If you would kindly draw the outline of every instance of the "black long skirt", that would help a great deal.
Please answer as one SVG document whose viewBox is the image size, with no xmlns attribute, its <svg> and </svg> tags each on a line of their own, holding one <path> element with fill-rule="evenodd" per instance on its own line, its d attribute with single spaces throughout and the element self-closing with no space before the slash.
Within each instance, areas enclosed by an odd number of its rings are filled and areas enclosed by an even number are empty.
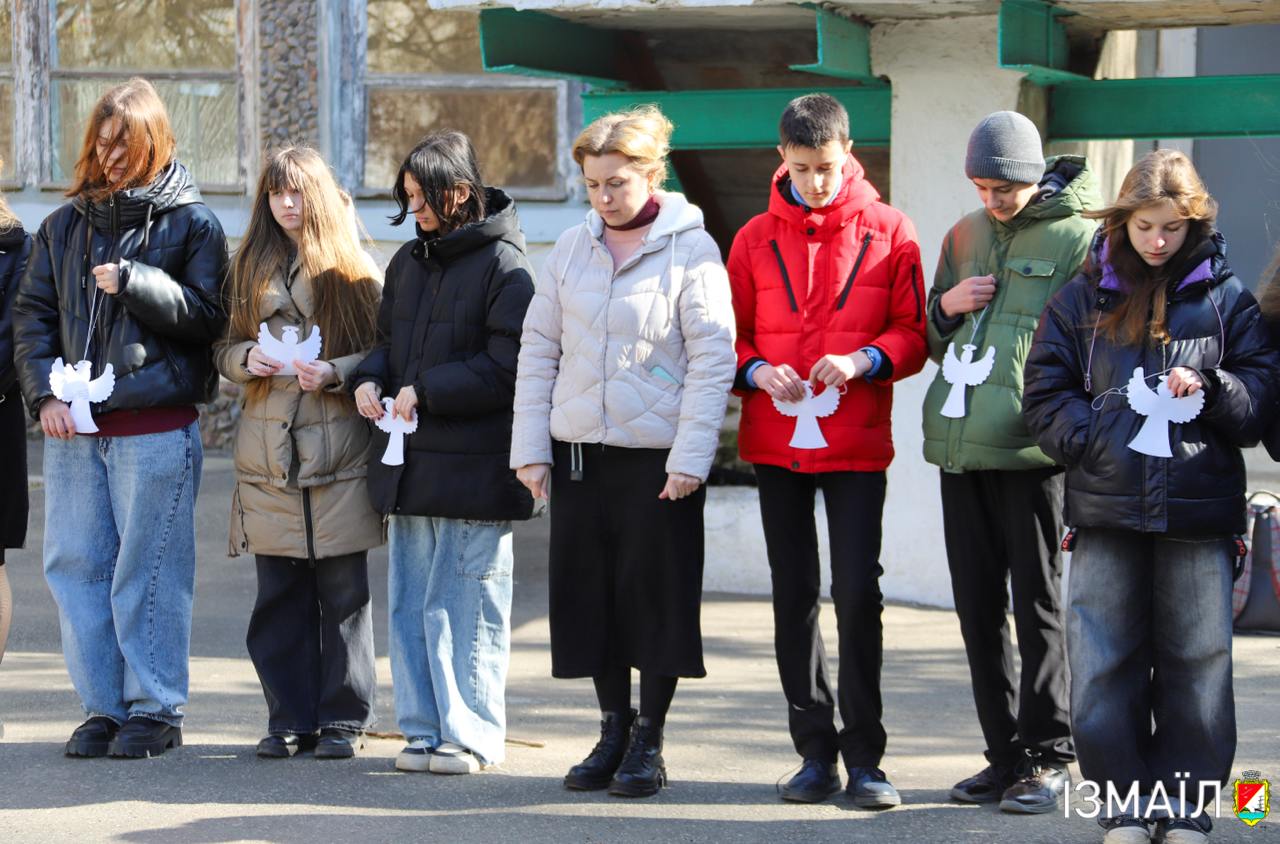
<svg viewBox="0 0 1280 844">
<path fill-rule="evenodd" d="M 667 478 L 667 449 L 623 448 L 584 444 L 576 446 L 555 441 L 551 488 L 550 565 L 550 623 L 553 677 L 564 678 L 599 676 L 620 665 L 659 675 L 677 677 L 704 677 L 700 616 L 704 554 L 703 512 L 706 489 L 675 502 L 659 499 Z"/>
<path fill-rule="evenodd" d="M 21 548 L 25 541 L 28 519 L 28 491 L 25 413 L 18 388 L 14 387 L 0 402 L 0 548 Z M 4 556 L 0 555 L 0 564 Z"/>
</svg>

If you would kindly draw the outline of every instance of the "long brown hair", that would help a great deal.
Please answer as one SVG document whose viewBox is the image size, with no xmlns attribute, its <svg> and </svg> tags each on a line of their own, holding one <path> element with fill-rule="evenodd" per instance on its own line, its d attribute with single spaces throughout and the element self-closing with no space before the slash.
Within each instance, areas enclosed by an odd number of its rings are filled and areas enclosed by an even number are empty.
<svg viewBox="0 0 1280 844">
<path fill-rule="evenodd" d="M 1167 314 L 1169 287 L 1180 280 L 1169 277 L 1169 273 L 1183 267 L 1187 256 L 1212 234 L 1218 205 L 1208 192 L 1189 158 L 1177 150 L 1159 149 L 1144 156 L 1126 175 L 1115 202 L 1105 209 L 1084 212 L 1085 217 L 1102 220 L 1101 230 L 1107 245 L 1107 261 L 1125 285 L 1125 294 L 1114 309 L 1102 315 L 1097 328 L 1108 340 L 1124 345 L 1138 345 L 1148 337 L 1160 343 L 1168 343 Z M 1162 267 L 1150 267 L 1140 256 L 1129 241 L 1127 225 L 1132 214 L 1139 210 L 1166 202 L 1172 203 L 1179 216 L 1188 221 L 1187 237 L 1179 249 Z M 1092 273 L 1101 274 L 1102 266 L 1091 266 Z"/>
<path fill-rule="evenodd" d="M 66 192 L 67 197 L 82 196 L 94 201 L 102 200 L 115 191 L 150 184 L 172 161 L 176 151 L 176 143 L 167 111 L 155 88 L 145 79 L 137 77 L 115 87 L 103 94 L 93 108 L 75 167 L 72 185 Z M 123 140 L 126 146 L 124 175 L 119 183 L 110 183 L 97 153 L 97 142 L 102 126 L 114 118 L 119 118 L 119 127 L 112 141 L 112 146 Z"/>
<path fill-rule="evenodd" d="M 0 193 L 0 233 L 8 233 L 21 226 L 21 222 L 17 216 L 13 213 L 4 197 Z M 4 162 L 3 158 L 0 158 L 0 172 L 3 171 Z"/>
<path fill-rule="evenodd" d="M 295 190 L 302 194 L 300 236 L 296 249 L 302 272 L 310 280 L 315 304 L 315 322 L 319 327 L 327 360 L 367 349 L 374 340 L 380 289 L 373 264 L 361 243 L 349 196 L 339 188 L 328 166 L 318 152 L 308 147 L 289 147 L 270 154 L 259 179 L 249 224 L 233 261 L 229 305 L 229 338 L 257 337 L 262 297 L 272 280 L 288 272 L 295 253 L 294 243 L 276 222 L 269 205 L 271 192 Z M 270 388 L 269 379 L 258 379 L 249 385 L 248 396 L 261 399 Z"/>
</svg>

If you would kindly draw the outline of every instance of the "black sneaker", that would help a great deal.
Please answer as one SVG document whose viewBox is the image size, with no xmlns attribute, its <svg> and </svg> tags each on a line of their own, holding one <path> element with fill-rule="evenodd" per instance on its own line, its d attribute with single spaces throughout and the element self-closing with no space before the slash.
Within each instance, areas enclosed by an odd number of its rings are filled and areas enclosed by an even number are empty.
<svg viewBox="0 0 1280 844">
<path fill-rule="evenodd" d="M 268 735 L 259 741 L 256 748 L 256 755 L 263 758 L 289 758 L 301 751 L 313 749 L 316 743 L 316 736 L 312 734 L 301 735 L 293 733 L 274 733 Z"/>
<path fill-rule="evenodd" d="M 841 783 L 836 763 L 828 763 L 816 758 L 803 760 L 801 768 L 781 789 L 781 796 L 784 801 L 803 803 L 814 803 L 821 802 L 840 791 Z"/>
<path fill-rule="evenodd" d="M 345 759 L 354 757 L 359 749 L 363 749 L 365 745 L 365 738 L 362 732 L 333 728 L 326 728 L 321 730 L 315 745 L 314 754 L 315 759 Z"/>
<path fill-rule="evenodd" d="M 106 716 L 94 716 L 85 721 L 74 730 L 66 744 L 64 751 L 65 755 L 75 757 L 102 757 L 107 755 L 110 742 L 116 735 L 121 726 Z"/>
<path fill-rule="evenodd" d="M 955 784 L 950 792 L 951 799 L 964 803 L 983 804 L 998 802 L 1006 790 L 1018 780 L 1014 766 L 998 765 L 993 763 L 974 775 Z"/>
<path fill-rule="evenodd" d="M 867 766 L 851 768 L 849 772 L 849 782 L 845 789 L 856 807 L 867 809 L 886 809 L 901 805 L 901 797 L 880 768 Z"/>
<path fill-rule="evenodd" d="M 1034 757 L 1028 757 L 1018 768 L 1019 779 L 1002 793 L 999 806 L 1003 812 L 1025 814 L 1040 814 L 1056 811 L 1062 794 L 1070 783 L 1070 776 L 1065 766 L 1044 762 Z"/>
<path fill-rule="evenodd" d="M 118 758 L 149 758 L 161 755 L 169 749 L 183 746 L 181 728 L 166 723 L 139 716 L 131 716 L 120 728 L 108 748 L 108 755 Z"/>
</svg>

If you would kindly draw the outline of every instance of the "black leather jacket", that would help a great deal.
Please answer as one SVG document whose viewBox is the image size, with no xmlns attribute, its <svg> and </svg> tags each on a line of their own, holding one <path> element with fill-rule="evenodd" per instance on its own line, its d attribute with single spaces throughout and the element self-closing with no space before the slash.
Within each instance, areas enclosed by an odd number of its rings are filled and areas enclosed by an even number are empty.
<svg viewBox="0 0 1280 844">
<path fill-rule="evenodd" d="M 44 399 L 50 396 L 49 373 L 55 357 L 72 364 L 87 357 L 95 377 L 111 362 L 116 380 L 113 394 L 93 412 L 195 404 L 212 399 L 219 379 L 212 360 L 212 345 L 223 333 L 226 319 L 222 297 L 228 261 L 225 239 L 219 222 L 203 201 L 187 170 L 175 161 L 150 185 L 116 193 L 105 203 L 89 203 L 78 197 L 55 211 L 41 224 L 15 306 L 15 340 L 21 386 L 33 417 Z M 120 263 L 120 289 L 117 295 L 97 294 L 91 267 L 108 262 Z M 97 315 L 90 339 L 90 309 L 96 301 Z"/>
<path fill-rule="evenodd" d="M 20 225 L 0 234 L 0 403 L 4 402 L 9 395 L 17 387 L 18 379 L 15 365 L 12 323 L 12 309 L 20 281 L 30 253 L 32 240 Z"/>
<path fill-rule="evenodd" d="M 1065 515 L 1068 524 L 1079 527 L 1112 528 L 1199 538 L 1230 536 L 1244 532 L 1246 475 L 1241 449 L 1257 444 L 1270 419 L 1280 367 L 1280 355 L 1271 346 L 1254 297 L 1228 269 L 1223 238 L 1216 234 L 1196 250 L 1170 292 L 1167 320 L 1171 341 L 1162 348 L 1149 340 L 1141 346 L 1116 346 L 1094 330 L 1098 317 L 1124 296 L 1123 284 L 1090 272 L 1073 278 L 1051 301 L 1037 331 L 1024 371 L 1024 419 L 1046 453 L 1067 467 Z M 1127 447 L 1147 420 L 1130 406 L 1127 396 L 1108 391 L 1127 387 L 1137 367 L 1143 367 L 1148 387 L 1156 387 L 1155 375 L 1178 365 L 1199 371 L 1206 385 L 1206 403 L 1197 417 L 1183 424 L 1167 423 L 1172 457 L 1152 457 Z M 1093 266 L 1102 266 L 1096 245 Z"/>
</svg>

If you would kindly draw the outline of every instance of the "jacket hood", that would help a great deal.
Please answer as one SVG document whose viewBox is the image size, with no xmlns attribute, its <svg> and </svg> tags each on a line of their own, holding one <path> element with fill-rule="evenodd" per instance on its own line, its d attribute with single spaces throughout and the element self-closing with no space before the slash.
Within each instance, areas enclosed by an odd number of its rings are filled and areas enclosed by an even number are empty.
<svg viewBox="0 0 1280 844">
<path fill-rule="evenodd" d="M 688 201 L 682 193 L 659 191 L 654 194 L 659 204 L 659 211 L 644 238 L 644 243 L 655 243 L 677 234 L 704 227 L 704 218 L 700 209 Z M 595 210 L 591 208 L 586 215 L 587 227 L 593 236 L 598 238 L 603 235 L 605 227 L 603 220 Z"/>
<path fill-rule="evenodd" d="M 1225 237 L 1215 230 L 1209 237 L 1199 243 L 1185 256 L 1179 259 L 1181 264 L 1172 270 L 1172 278 L 1177 280 L 1171 289 L 1171 293 L 1185 296 L 1194 294 L 1197 288 L 1207 290 L 1223 282 L 1232 275 L 1226 256 Z M 1098 284 L 1099 289 L 1125 292 L 1128 286 L 1117 274 L 1108 258 L 1109 246 L 1103 232 L 1100 228 L 1095 235 L 1090 251 L 1090 263 L 1102 268 Z"/>
<path fill-rule="evenodd" d="M 865 177 L 865 170 L 853 155 L 849 153 L 842 169 L 842 184 L 836 196 L 831 203 L 821 209 L 808 209 L 794 203 L 791 197 L 791 179 L 785 164 L 781 165 L 773 174 L 769 206 L 770 213 L 798 227 L 807 227 L 806 219 L 814 216 L 822 218 L 827 225 L 843 226 L 874 202 L 880 199 L 879 193 Z"/>
<path fill-rule="evenodd" d="M 1036 199 L 1007 224 L 1014 227 L 1036 221 L 1074 216 L 1088 210 L 1100 208 L 1102 204 L 1095 176 L 1084 156 L 1062 155 L 1047 159 L 1045 172 L 1039 184 L 1041 189 Z"/>
<path fill-rule="evenodd" d="M 0 231 L 0 251 L 8 251 L 12 249 L 20 247 L 26 240 L 27 234 L 21 224 L 16 224 L 13 228 L 6 230 Z"/>
<path fill-rule="evenodd" d="M 446 261 L 496 241 L 505 241 L 522 253 L 526 252 L 526 240 L 521 230 L 514 200 L 498 188 L 485 187 L 486 215 L 484 219 L 465 225 L 443 236 L 423 232 L 415 221 L 415 230 L 418 240 L 412 251 L 414 257 L 421 259 L 429 254 Z"/>
<path fill-rule="evenodd" d="M 137 227 L 146 221 L 180 206 L 202 203 L 202 197 L 188 170 L 175 159 L 150 184 L 116 192 L 109 202 L 92 202 L 80 195 L 72 199 L 72 206 L 89 219 L 95 229 L 101 232 L 112 232 L 114 214 L 116 223 L 121 230 Z"/>
</svg>

